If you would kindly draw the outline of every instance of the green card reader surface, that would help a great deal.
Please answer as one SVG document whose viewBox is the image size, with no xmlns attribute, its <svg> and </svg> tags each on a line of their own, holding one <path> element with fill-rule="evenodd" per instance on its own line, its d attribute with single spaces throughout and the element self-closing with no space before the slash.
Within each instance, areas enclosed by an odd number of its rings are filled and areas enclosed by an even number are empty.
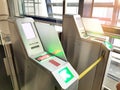
<svg viewBox="0 0 120 90">
<path fill-rule="evenodd" d="M 55 78 L 63 89 L 66 89 L 70 87 L 70 85 L 71 85 L 78 80 L 78 74 L 76 72 L 69 63 L 66 63 L 65 65 L 58 69 L 52 72 Z"/>
</svg>

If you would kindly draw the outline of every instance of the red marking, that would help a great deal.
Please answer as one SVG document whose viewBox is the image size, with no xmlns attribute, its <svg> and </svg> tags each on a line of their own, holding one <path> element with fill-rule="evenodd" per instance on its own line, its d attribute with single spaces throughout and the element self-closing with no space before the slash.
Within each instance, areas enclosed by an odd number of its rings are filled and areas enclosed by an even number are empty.
<svg viewBox="0 0 120 90">
<path fill-rule="evenodd" d="M 46 54 L 48 55 L 41 56 L 36 59 L 38 60 L 42 60 L 50 57 L 50 55 Z"/>
<path fill-rule="evenodd" d="M 56 66 L 59 66 L 60 64 L 54 60 L 50 60 L 49 62 Z"/>
</svg>

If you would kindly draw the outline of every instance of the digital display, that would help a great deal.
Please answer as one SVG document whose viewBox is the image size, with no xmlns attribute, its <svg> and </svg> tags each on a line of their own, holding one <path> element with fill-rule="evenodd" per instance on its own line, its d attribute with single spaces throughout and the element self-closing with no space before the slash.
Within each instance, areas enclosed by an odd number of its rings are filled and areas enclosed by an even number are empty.
<svg viewBox="0 0 120 90">
<path fill-rule="evenodd" d="M 64 67 L 66 68 L 63 68 L 58 72 L 63 80 L 64 80 L 65 83 L 67 83 L 74 78 L 74 76 L 68 68 L 69 67 Z"/>
<path fill-rule="evenodd" d="M 22 27 L 25 35 L 26 37 L 26 39 L 31 39 L 35 38 L 35 34 L 33 30 L 33 28 L 31 24 L 32 23 L 22 23 Z"/>
</svg>

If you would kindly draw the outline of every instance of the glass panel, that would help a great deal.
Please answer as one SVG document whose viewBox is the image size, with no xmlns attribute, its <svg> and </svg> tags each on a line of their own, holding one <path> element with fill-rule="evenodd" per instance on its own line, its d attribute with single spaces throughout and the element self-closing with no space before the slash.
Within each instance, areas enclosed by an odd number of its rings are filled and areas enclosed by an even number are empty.
<svg viewBox="0 0 120 90">
<path fill-rule="evenodd" d="M 62 0 L 51 0 L 52 3 L 62 3 L 64 1 Z"/>
<path fill-rule="evenodd" d="M 62 10 L 63 8 L 59 6 L 55 7 L 52 7 L 53 13 L 60 14 L 62 15 Z"/>
<path fill-rule="evenodd" d="M 34 6 L 33 3 L 25 3 L 26 8 L 27 7 L 30 6 Z"/>
<path fill-rule="evenodd" d="M 66 14 L 78 14 L 78 7 L 67 7 Z"/>
<path fill-rule="evenodd" d="M 112 3 L 110 2 L 114 3 L 115 0 L 94 0 L 94 3 Z"/>
<path fill-rule="evenodd" d="M 33 0 L 24 0 L 24 2 L 33 2 Z"/>
<path fill-rule="evenodd" d="M 112 20 L 113 8 L 100 7 L 94 7 L 93 10 L 92 17 L 96 17 L 107 18 L 111 18 Z"/>
<path fill-rule="evenodd" d="M 35 4 L 35 9 L 36 13 L 34 14 L 39 15 L 39 4 Z M 37 9 L 38 9 L 38 10 L 37 11 Z"/>
<path fill-rule="evenodd" d="M 41 2 L 41 0 L 35 0 L 35 2 Z"/>
<path fill-rule="evenodd" d="M 45 0 L 24 0 L 24 4 L 25 8 L 24 11 L 25 9 L 25 14 L 28 15 L 32 15 L 41 16 L 48 17 L 47 9 Z"/>
<path fill-rule="evenodd" d="M 29 8 L 25 8 L 26 12 L 26 14 L 33 15 L 34 15 L 34 8 L 30 7 Z"/>
<path fill-rule="evenodd" d="M 56 15 L 58 16 L 54 15 L 53 17 L 58 19 L 62 19 L 62 16 L 60 16 Z"/>
<path fill-rule="evenodd" d="M 55 18 L 62 19 L 63 7 L 61 6 L 62 4 L 63 0 L 51 0 L 51 3 L 58 3 L 59 3 L 57 7 L 57 5 L 57 4 L 56 5 L 56 6 L 52 5 L 53 17 Z M 67 0 L 67 3 L 66 14 L 78 14 L 78 5 L 76 7 L 76 3 L 77 5 L 79 1 L 80 0 Z M 60 4 L 61 2 L 61 5 Z M 68 7 L 68 5 L 69 5 L 69 6 Z M 55 15 L 54 16 L 54 14 L 55 14 Z M 58 15 L 57 16 L 57 14 L 58 14 Z"/>
<path fill-rule="evenodd" d="M 24 4 L 25 8 L 25 11 L 24 9 L 25 13 L 25 14 L 29 15 L 33 14 L 34 11 L 34 15 L 47 17 L 51 17 L 52 16 L 54 18 L 62 19 L 63 7 L 63 0 L 25 0 L 24 1 L 25 6 Z M 78 14 L 78 6 L 79 0 L 67 0 L 67 3 L 66 14 Z M 33 8 L 32 10 L 30 9 Z M 45 2 L 47 1 L 47 3 Z"/>
<path fill-rule="evenodd" d="M 66 0 L 67 2 L 72 3 L 78 3 L 80 1 L 78 0 Z"/>
<path fill-rule="evenodd" d="M 78 12 L 78 7 L 67 7 L 66 15 L 67 14 L 77 14 Z M 52 7 L 53 13 L 60 14 L 62 15 L 62 12 L 63 8 L 59 6 L 60 7 Z"/>
<path fill-rule="evenodd" d="M 30 6 L 34 6 L 34 4 L 33 3 L 29 3 L 26 5 Z"/>
<path fill-rule="evenodd" d="M 51 0 L 52 3 L 62 3 L 64 1 L 62 0 Z M 78 0 L 66 0 L 67 2 L 72 3 L 78 3 L 80 1 Z"/>
</svg>

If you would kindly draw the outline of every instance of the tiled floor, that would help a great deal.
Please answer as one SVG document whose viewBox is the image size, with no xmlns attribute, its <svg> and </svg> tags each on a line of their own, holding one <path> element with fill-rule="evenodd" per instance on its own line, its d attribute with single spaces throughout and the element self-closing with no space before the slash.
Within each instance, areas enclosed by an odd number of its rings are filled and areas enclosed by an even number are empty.
<svg viewBox="0 0 120 90">
<path fill-rule="evenodd" d="M 11 77 L 7 76 L 4 65 L 3 61 L 0 57 L 0 90 L 13 90 L 12 85 L 10 79 L 10 78 Z"/>
</svg>

